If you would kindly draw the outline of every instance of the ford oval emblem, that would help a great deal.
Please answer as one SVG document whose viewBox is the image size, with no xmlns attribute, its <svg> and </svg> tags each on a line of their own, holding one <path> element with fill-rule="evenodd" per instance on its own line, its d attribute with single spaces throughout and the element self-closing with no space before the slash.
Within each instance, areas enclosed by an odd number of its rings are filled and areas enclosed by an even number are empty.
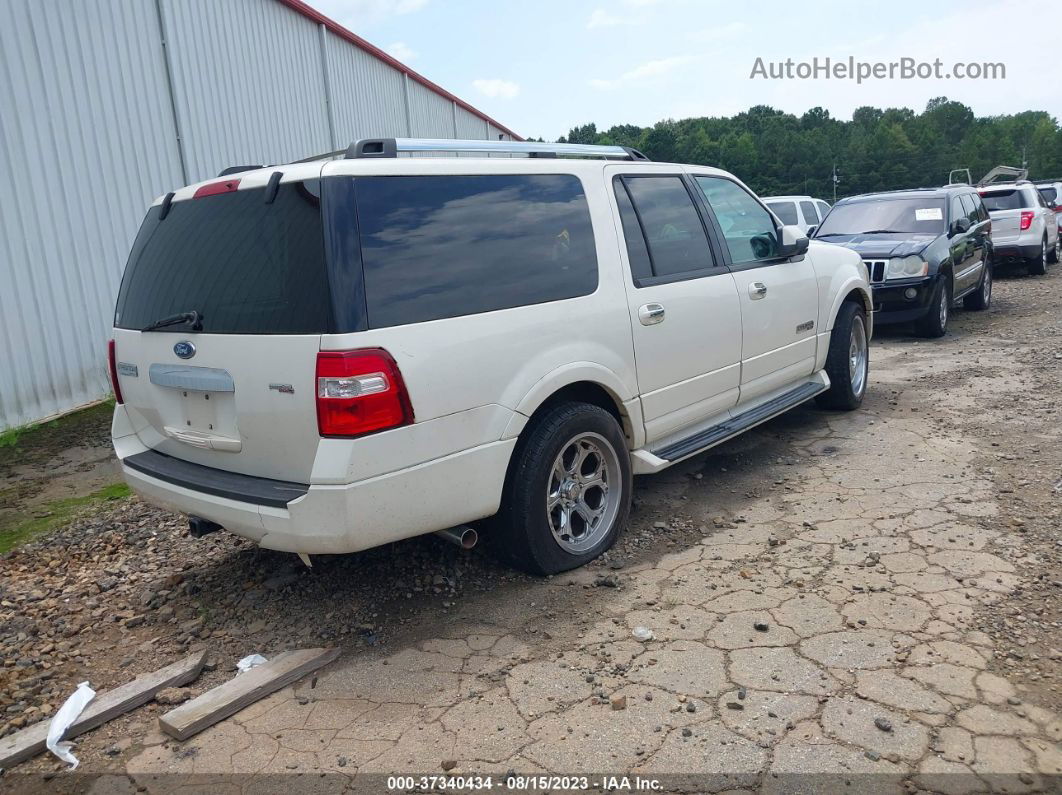
<svg viewBox="0 0 1062 795">
<path fill-rule="evenodd" d="M 186 359 L 192 358 L 196 352 L 196 347 L 192 342 L 184 340 L 176 343 L 173 348 L 174 352 L 179 358 Z"/>
</svg>

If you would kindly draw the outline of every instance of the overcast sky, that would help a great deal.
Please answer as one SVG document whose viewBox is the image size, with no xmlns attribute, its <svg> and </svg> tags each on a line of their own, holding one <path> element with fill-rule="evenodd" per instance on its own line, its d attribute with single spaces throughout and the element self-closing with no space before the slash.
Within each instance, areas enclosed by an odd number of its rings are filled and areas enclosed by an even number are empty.
<svg viewBox="0 0 1062 795">
<path fill-rule="evenodd" d="M 798 114 L 819 104 L 844 119 L 859 105 L 906 106 L 921 112 L 929 98 L 943 95 L 969 104 L 979 116 L 1035 109 L 1062 116 L 1058 4 L 1000 0 L 955 2 L 898 0 L 880 4 L 837 0 L 773 3 L 740 0 L 615 0 L 595 3 L 576 0 L 309 0 L 311 5 L 520 134 L 555 139 L 576 125 L 594 121 L 600 130 L 618 123 L 650 124 L 664 118 L 730 115 L 760 103 Z M 946 72 L 957 62 L 1002 62 L 1007 76 L 1000 80 L 871 80 L 860 84 L 847 80 L 750 80 L 755 61 L 809 61 L 815 57 L 888 62 L 906 56 L 923 61 L 942 60 Z"/>
</svg>

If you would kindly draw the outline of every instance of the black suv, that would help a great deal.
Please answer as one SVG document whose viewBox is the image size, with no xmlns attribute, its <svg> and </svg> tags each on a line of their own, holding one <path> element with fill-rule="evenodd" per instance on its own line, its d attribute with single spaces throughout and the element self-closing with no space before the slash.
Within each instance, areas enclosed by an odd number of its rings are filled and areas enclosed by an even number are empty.
<svg viewBox="0 0 1062 795">
<path fill-rule="evenodd" d="M 970 185 L 951 185 L 943 187 L 860 195 L 838 201 L 816 231 L 815 238 L 847 247 L 857 252 L 866 264 L 874 296 L 875 324 L 913 322 L 918 335 L 937 338 L 945 333 L 952 304 L 961 297 L 967 309 L 986 309 L 990 305 L 992 286 L 992 260 L 991 219 L 976 191 Z"/>
</svg>

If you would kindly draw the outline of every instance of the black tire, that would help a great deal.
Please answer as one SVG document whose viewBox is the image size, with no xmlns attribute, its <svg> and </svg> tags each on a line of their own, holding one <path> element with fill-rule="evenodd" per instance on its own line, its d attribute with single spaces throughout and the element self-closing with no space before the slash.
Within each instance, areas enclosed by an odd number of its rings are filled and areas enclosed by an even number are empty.
<svg viewBox="0 0 1062 795">
<path fill-rule="evenodd" d="M 976 291 L 964 297 L 963 302 L 964 308 L 971 310 L 986 310 L 990 307 L 992 294 L 993 278 L 993 269 L 991 261 L 986 261 L 981 282 Z"/>
<path fill-rule="evenodd" d="M 1049 251 L 1048 260 L 1052 264 L 1058 264 L 1062 258 L 1062 231 L 1060 231 L 1059 235 L 1056 239 L 1056 245 Z"/>
<path fill-rule="evenodd" d="M 929 303 L 929 308 L 925 315 L 915 323 L 915 331 L 919 336 L 927 338 L 938 338 L 944 336 L 951 313 L 952 295 L 951 275 L 943 272 L 938 279 Z"/>
<path fill-rule="evenodd" d="M 609 412 L 592 404 L 567 402 L 555 405 L 534 418 L 515 449 L 508 473 L 500 511 L 490 522 L 490 541 L 497 554 L 513 566 L 533 574 L 549 575 L 581 566 L 599 556 L 614 544 L 629 515 L 632 489 L 632 474 L 626 441 L 618 422 Z M 547 507 L 548 492 L 555 480 L 555 468 L 563 452 L 571 449 L 576 440 L 586 438 L 592 446 L 598 445 L 602 462 L 609 458 L 609 446 L 614 457 L 609 464 L 615 471 L 609 478 L 607 491 L 583 494 L 582 498 L 591 503 L 600 492 L 600 504 L 608 506 L 602 516 L 602 524 L 592 530 L 589 524 L 582 520 L 584 541 L 593 545 L 577 551 L 569 550 L 554 532 L 562 505 L 552 511 Z M 568 543 L 575 546 L 579 540 L 578 528 L 569 527 Z M 572 515 L 571 521 L 578 524 L 583 515 Z M 585 461 L 592 463 L 593 453 L 588 453 Z"/>
<path fill-rule="evenodd" d="M 854 410 L 860 406 L 865 395 L 869 376 L 869 342 L 866 331 L 866 315 L 864 309 L 854 302 L 844 302 L 841 307 L 832 330 L 825 368 L 831 382 L 830 388 L 816 397 L 816 402 L 820 407 L 838 410 Z M 864 360 L 861 384 L 857 390 L 853 383 L 853 375 L 850 365 L 850 356 L 854 335 L 858 335 L 860 328 L 862 332 L 862 342 L 866 354 Z"/>
<path fill-rule="evenodd" d="M 1038 276 L 1046 274 L 1048 257 L 1047 252 L 1047 240 L 1046 237 L 1042 240 L 1040 255 L 1027 260 L 1027 270 L 1029 274 Z"/>
</svg>

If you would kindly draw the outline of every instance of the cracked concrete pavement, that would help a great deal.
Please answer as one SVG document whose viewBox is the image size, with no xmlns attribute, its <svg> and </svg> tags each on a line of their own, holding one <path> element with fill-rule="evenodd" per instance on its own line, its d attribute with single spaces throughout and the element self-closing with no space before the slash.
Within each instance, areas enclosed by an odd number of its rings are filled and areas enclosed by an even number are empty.
<svg viewBox="0 0 1062 795">
<path fill-rule="evenodd" d="M 127 774 L 401 773 L 622 772 L 662 775 L 675 790 L 794 789 L 798 773 L 858 777 L 864 790 L 1045 792 L 1062 781 L 1062 717 L 1034 702 L 1037 692 L 989 668 L 1000 647 L 981 627 L 983 611 L 1003 608 L 1023 582 L 1023 561 L 1038 554 L 1013 524 L 1004 522 L 992 473 L 984 466 L 984 440 L 966 420 L 964 402 L 982 390 L 1007 389 L 1007 372 L 1023 366 L 991 339 L 978 346 L 977 362 L 1003 376 L 977 386 L 962 378 L 981 316 L 968 312 L 947 340 L 918 343 L 889 331 L 874 344 L 871 394 L 864 410 L 844 415 L 803 409 L 731 445 L 757 454 L 758 469 L 743 481 L 759 491 L 741 493 L 720 463 L 735 452 L 722 450 L 640 484 L 634 524 L 654 513 L 696 530 L 700 538 L 620 567 L 591 567 L 526 586 L 513 602 L 485 594 L 410 637 L 401 648 L 371 649 L 346 657 L 315 678 L 277 693 L 182 745 L 153 733 L 127 765 Z M 1019 302 L 1025 279 L 1000 284 L 1009 302 Z M 646 626 L 655 636 L 642 643 L 631 633 Z M 950 390 L 937 378 L 917 387 L 928 373 L 954 381 Z"/>
<path fill-rule="evenodd" d="M 659 476 L 640 480 L 626 541 L 595 566 L 463 597 L 455 608 L 430 611 L 385 644 L 353 649 L 315 676 L 262 700 L 183 744 L 153 729 L 132 739 L 131 752 L 94 772 L 114 774 L 96 782 L 97 791 L 180 789 L 183 772 L 220 788 L 259 792 L 270 774 L 304 773 L 308 791 L 341 791 L 352 774 L 630 773 L 660 778 L 666 791 L 1055 792 L 1062 781 L 1062 718 L 1057 657 L 1036 668 L 997 633 L 986 631 L 1029 587 L 1029 579 L 1058 533 L 1058 495 L 1052 505 L 1050 483 L 1058 474 L 1058 402 L 1029 400 L 1020 417 L 1007 413 L 1014 389 L 1057 388 L 1062 346 L 1052 336 L 1047 375 L 1025 354 L 1041 356 L 1035 337 L 1020 337 L 1021 312 L 1028 292 L 1038 290 L 1045 320 L 1056 329 L 1062 274 L 999 283 L 992 313 L 957 313 L 954 330 L 942 341 L 915 341 L 901 332 L 880 333 L 872 348 L 872 384 L 863 410 L 854 413 L 826 413 L 807 406 Z M 1013 468 L 1026 461 L 1024 490 L 1048 495 L 1016 518 Z M 1034 518 L 1056 534 L 1045 537 L 1026 533 Z M 652 630 L 652 640 L 637 640 L 633 629 Z M 1058 644 L 1058 622 L 1043 621 Z"/>
</svg>

